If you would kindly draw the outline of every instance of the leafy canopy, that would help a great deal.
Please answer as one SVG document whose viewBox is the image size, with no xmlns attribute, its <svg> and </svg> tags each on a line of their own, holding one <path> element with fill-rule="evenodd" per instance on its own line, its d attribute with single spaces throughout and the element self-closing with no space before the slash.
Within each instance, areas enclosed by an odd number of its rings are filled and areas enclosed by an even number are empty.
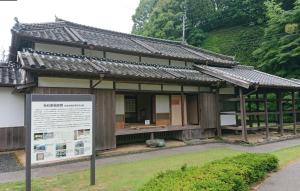
<svg viewBox="0 0 300 191">
<path fill-rule="evenodd" d="M 265 30 L 264 35 L 264 39 L 260 46 L 253 54 L 257 57 L 260 62 L 259 66 L 262 70 L 270 72 L 274 74 L 286 77 L 292 77 L 299 78 L 300 72 L 300 24 L 300 0 L 296 0 L 293 8 L 289 10 L 284 10 L 281 4 L 276 3 L 274 0 L 266 1 L 268 21 Z"/>
</svg>

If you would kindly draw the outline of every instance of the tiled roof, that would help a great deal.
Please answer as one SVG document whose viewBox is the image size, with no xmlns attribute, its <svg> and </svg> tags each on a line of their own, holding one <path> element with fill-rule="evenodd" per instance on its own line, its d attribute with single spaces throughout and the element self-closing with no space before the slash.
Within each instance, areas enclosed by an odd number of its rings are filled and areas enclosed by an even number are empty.
<svg viewBox="0 0 300 191">
<path fill-rule="evenodd" d="M 201 65 L 194 65 L 195 69 L 212 76 L 214 76 L 218 78 L 234 84 L 245 88 L 249 88 L 251 86 L 256 86 L 254 85 L 265 87 L 274 87 L 291 88 L 295 88 L 300 89 L 300 84 L 294 81 L 283 78 L 273 75 L 256 70 L 254 68 L 247 66 L 243 66 L 239 65 L 232 68 L 216 67 Z"/>
<path fill-rule="evenodd" d="M 93 46 L 105 49 L 130 52 L 162 57 L 162 56 L 198 62 L 206 63 L 214 65 L 235 65 L 236 63 L 232 57 L 227 56 L 215 53 L 205 50 L 187 45 L 180 42 L 151 38 L 105 30 L 101 29 L 78 24 L 60 19 L 55 22 L 50 23 L 24 24 L 18 23 L 11 29 L 19 35 L 43 40 L 54 41 L 57 43 L 69 43 L 81 46 Z"/>
<path fill-rule="evenodd" d="M 10 64 L 6 63 L 0 63 L 0 87 L 10 87 L 18 85 L 24 84 L 24 71 L 21 70 L 11 66 Z"/>
<path fill-rule="evenodd" d="M 164 66 L 160 65 L 140 63 L 129 62 L 107 59 L 100 59 L 88 57 L 53 53 L 28 50 L 24 52 L 18 52 L 18 56 L 23 69 L 27 70 L 50 73 L 63 73 L 73 75 L 99 76 L 99 74 L 104 73 L 106 77 L 129 79 L 161 80 L 168 80 L 202 82 L 218 82 L 221 80 L 195 70 L 191 67 Z"/>
</svg>

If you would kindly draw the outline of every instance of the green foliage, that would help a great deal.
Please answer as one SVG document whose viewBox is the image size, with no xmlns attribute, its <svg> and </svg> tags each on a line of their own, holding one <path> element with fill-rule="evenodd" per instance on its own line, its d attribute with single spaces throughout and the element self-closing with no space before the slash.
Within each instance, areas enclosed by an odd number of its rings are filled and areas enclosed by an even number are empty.
<svg viewBox="0 0 300 191">
<path fill-rule="evenodd" d="M 259 67 L 263 70 L 280 76 L 287 77 L 299 77 L 300 73 L 299 63 L 300 59 L 300 31 L 298 26 L 300 22 L 300 0 L 296 0 L 294 7 L 290 10 L 285 11 L 280 4 L 277 4 L 274 0 L 266 1 L 268 21 L 264 33 L 264 39 L 259 48 L 253 53 L 256 58 L 260 61 Z"/>
<path fill-rule="evenodd" d="M 208 33 L 206 38 L 200 46 L 204 48 L 216 52 L 228 55 L 235 56 L 237 61 L 243 64 L 256 66 L 258 60 L 252 56 L 252 52 L 258 48 L 262 40 L 263 34 L 263 27 L 259 26 L 237 26 L 233 27 L 215 30 Z"/>
<path fill-rule="evenodd" d="M 244 191 L 248 190 L 250 185 L 262 179 L 267 173 L 277 169 L 278 167 L 278 159 L 274 156 L 270 154 L 243 154 L 238 156 L 227 158 L 210 163 L 201 167 L 186 167 L 179 170 L 170 170 L 159 174 L 142 187 L 139 191 L 161 191 L 159 190 L 172 191 L 199 191 L 203 190 L 208 191 Z"/>
<path fill-rule="evenodd" d="M 182 20 L 183 13 L 182 15 L 182 2 L 177 0 L 158 0 L 155 7 L 152 12 L 148 22 L 144 23 L 143 30 L 140 30 L 138 34 L 145 36 L 148 36 L 160 38 L 174 40 L 180 40 L 181 36 Z"/>
<path fill-rule="evenodd" d="M 182 19 L 185 11 L 187 16 L 186 28 L 187 40 L 190 44 L 197 45 L 199 46 L 204 38 L 203 31 L 208 31 L 219 28 L 224 27 L 236 26 L 241 24 L 246 25 L 259 23 L 263 23 L 265 20 L 265 13 L 264 0 L 224 0 L 220 1 L 216 0 L 184 0 L 186 1 L 178 0 L 141 0 L 140 4 L 132 18 L 134 23 L 132 33 L 147 36 L 176 40 L 180 40 L 182 36 Z"/>
<path fill-rule="evenodd" d="M 141 33 L 142 30 L 143 32 L 143 28 L 145 24 L 148 20 L 153 9 L 158 0 L 141 0 L 138 7 L 137 8 L 134 15 L 133 14 L 132 19 L 134 23 L 134 24 L 132 28 L 132 32 L 133 34 L 137 34 Z"/>
</svg>

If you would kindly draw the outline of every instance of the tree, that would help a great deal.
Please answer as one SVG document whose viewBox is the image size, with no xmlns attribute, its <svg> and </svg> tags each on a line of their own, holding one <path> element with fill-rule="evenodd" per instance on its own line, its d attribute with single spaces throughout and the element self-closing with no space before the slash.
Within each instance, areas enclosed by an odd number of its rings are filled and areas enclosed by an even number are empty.
<svg viewBox="0 0 300 191">
<path fill-rule="evenodd" d="M 276 3 L 274 0 L 266 1 L 267 10 L 267 14 L 268 18 L 267 25 L 264 32 L 264 39 L 260 47 L 254 52 L 254 56 L 258 58 L 260 64 L 259 66 L 262 70 L 266 71 L 285 77 L 299 77 L 300 73 L 299 60 L 300 62 L 300 33 L 299 35 L 300 27 L 299 25 L 300 21 L 300 0 L 295 0 L 294 7 L 290 10 L 284 10 L 281 4 Z"/>
<path fill-rule="evenodd" d="M 139 5 L 133 18 L 134 24 L 132 32 L 135 34 L 175 40 L 180 40 L 182 32 L 182 17 L 185 9 L 187 13 L 186 28 L 186 36 L 189 43 L 199 46 L 204 37 L 203 32 L 208 32 L 215 29 L 240 25 L 259 24 L 264 23 L 266 19 L 265 12 L 264 0 L 184 0 L 141 0 Z"/>
<path fill-rule="evenodd" d="M 139 34 L 146 36 L 148 36 L 167 39 L 174 40 L 181 40 L 182 32 L 182 18 L 183 14 L 182 5 L 183 2 L 180 0 L 159 0 L 154 7 L 148 22 L 144 23 L 143 30 L 139 31 Z"/>
<path fill-rule="evenodd" d="M 138 34 L 142 32 L 140 31 L 143 31 L 144 24 L 148 22 L 150 15 L 158 0 L 141 0 L 138 7 L 137 8 L 134 15 L 133 14 L 132 19 L 134 23 L 134 24 L 132 28 L 132 33 L 134 34 Z"/>
</svg>

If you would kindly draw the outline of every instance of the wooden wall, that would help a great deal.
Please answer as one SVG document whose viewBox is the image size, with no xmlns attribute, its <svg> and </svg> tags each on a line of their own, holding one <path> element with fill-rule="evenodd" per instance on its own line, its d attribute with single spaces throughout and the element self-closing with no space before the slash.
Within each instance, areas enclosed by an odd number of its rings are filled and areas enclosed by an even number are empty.
<svg viewBox="0 0 300 191">
<path fill-rule="evenodd" d="M 25 134 L 24 127 L 11 127 L 7 128 L 0 128 L 0 151 L 10 150 L 15 149 L 19 149 L 24 148 L 25 144 Z"/>
<path fill-rule="evenodd" d="M 200 124 L 201 128 L 206 129 L 218 129 L 220 125 L 219 113 L 218 108 L 219 108 L 218 95 L 215 93 L 201 93 L 199 98 L 200 112 Z"/>
<path fill-rule="evenodd" d="M 95 96 L 96 100 L 96 150 L 102 150 L 111 149 L 116 147 L 115 126 L 115 92 L 112 90 L 104 90 L 94 89 L 93 92 Z M 35 88 L 33 93 L 48 94 L 87 94 L 91 93 L 90 89 L 67 88 Z"/>
</svg>

